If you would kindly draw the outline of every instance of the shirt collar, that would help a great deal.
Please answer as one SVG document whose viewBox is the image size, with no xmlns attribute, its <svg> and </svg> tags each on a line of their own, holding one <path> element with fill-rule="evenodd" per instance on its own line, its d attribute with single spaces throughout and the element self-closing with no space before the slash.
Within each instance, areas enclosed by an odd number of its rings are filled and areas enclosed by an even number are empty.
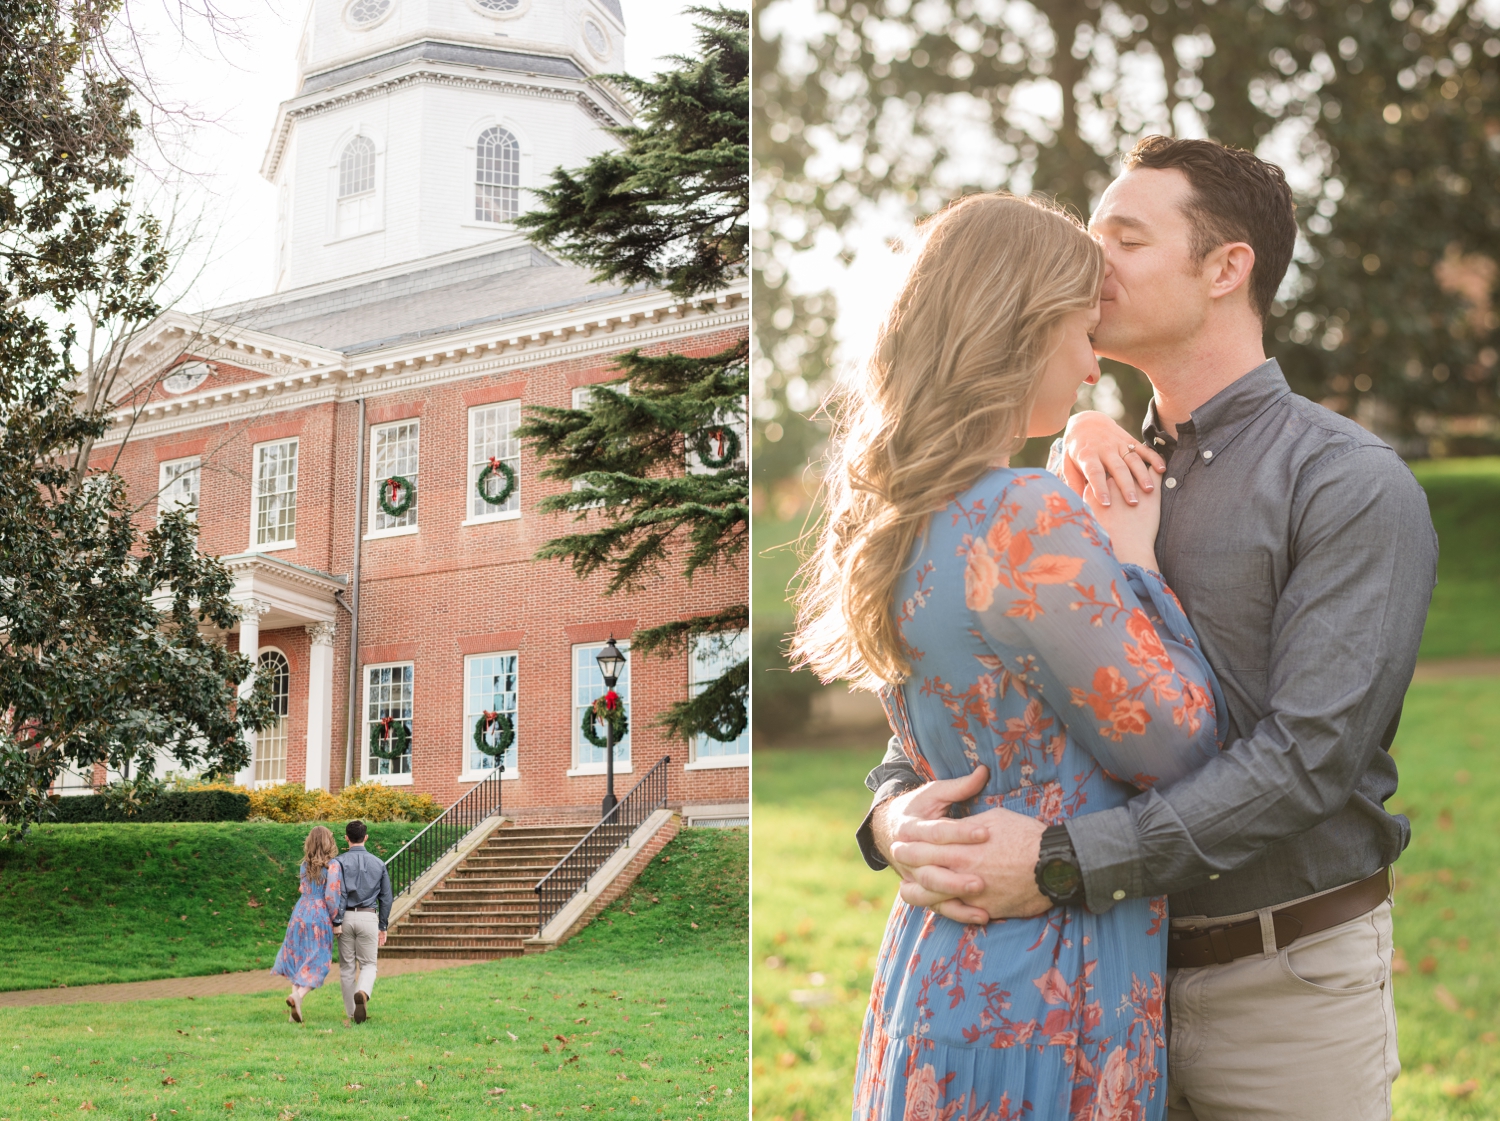
<svg viewBox="0 0 1500 1121">
<path fill-rule="evenodd" d="M 1228 444 L 1253 420 L 1273 403 L 1291 392 L 1277 360 L 1272 358 L 1249 371 L 1192 412 L 1190 421 L 1178 429 L 1188 428 L 1193 434 L 1199 446 L 1216 450 Z M 1168 436 L 1158 417 L 1154 397 L 1148 405 L 1143 430 L 1144 439 L 1155 447 L 1157 439 L 1165 440 L 1167 446 L 1175 446 L 1176 441 Z"/>
</svg>

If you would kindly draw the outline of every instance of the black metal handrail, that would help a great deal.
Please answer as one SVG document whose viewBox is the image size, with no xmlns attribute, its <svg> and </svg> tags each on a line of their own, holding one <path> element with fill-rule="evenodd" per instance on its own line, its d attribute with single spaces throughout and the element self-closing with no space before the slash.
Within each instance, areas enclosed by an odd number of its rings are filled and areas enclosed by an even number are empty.
<svg viewBox="0 0 1500 1121">
<path fill-rule="evenodd" d="M 405 891 L 424 873 L 449 852 L 476 826 L 492 815 L 500 812 L 503 766 L 497 766 L 493 772 L 449 807 L 385 862 L 389 873 L 394 894 L 399 895 Z"/>
<path fill-rule="evenodd" d="M 667 799 L 669 755 L 656 763 L 631 790 L 537 885 L 539 912 L 539 931 L 575 896 L 583 890 L 591 877 Z"/>
</svg>

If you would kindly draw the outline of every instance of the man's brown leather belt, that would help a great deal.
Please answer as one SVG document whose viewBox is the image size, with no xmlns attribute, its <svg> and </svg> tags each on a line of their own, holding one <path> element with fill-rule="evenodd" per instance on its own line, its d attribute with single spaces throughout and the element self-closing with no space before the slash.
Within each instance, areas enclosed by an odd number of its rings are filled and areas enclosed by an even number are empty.
<svg viewBox="0 0 1500 1121">
<path fill-rule="evenodd" d="M 346 907 L 346 911 L 365 912 L 377 912 L 378 908 L 371 906 L 352 906 L 350 907 Z"/>
<path fill-rule="evenodd" d="M 1380 905 L 1390 894 L 1389 869 L 1383 868 L 1372 876 L 1319 896 L 1274 911 L 1271 916 L 1278 949 L 1283 948 L 1298 938 L 1330 928 L 1368 913 Z M 1259 916 L 1235 923 L 1203 930 L 1170 931 L 1167 957 L 1169 968 L 1187 968 L 1228 963 L 1236 959 L 1263 953 L 1263 941 Z"/>
</svg>

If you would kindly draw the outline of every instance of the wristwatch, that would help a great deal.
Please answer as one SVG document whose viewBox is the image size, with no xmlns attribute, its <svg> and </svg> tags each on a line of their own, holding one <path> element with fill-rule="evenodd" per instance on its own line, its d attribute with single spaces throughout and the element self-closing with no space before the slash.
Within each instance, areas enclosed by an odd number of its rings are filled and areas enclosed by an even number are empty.
<svg viewBox="0 0 1500 1121">
<path fill-rule="evenodd" d="M 1066 905 L 1082 903 L 1084 895 L 1084 885 L 1076 854 L 1066 827 L 1060 824 L 1047 827 L 1042 834 L 1035 876 L 1039 890 L 1056 905 Z"/>
</svg>

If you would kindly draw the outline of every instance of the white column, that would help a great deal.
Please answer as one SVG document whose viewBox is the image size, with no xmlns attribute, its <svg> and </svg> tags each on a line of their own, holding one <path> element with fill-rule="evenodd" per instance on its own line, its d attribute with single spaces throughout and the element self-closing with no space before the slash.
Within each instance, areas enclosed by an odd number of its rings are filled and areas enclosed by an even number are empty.
<svg viewBox="0 0 1500 1121">
<path fill-rule="evenodd" d="M 333 644 L 336 628 L 334 622 L 318 622 L 305 626 L 310 639 L 309 680 L 305 788 L 309 790 L 316 788 L 329 789 L 333 688 Z"/>
<path fill-rule="evenodd" d="M 255 676 L 253 665 L 258 657 L 260 620 L 262 616 L 269 613 L 270 605 L 262 601 L 251 599 L 240 605 L 239 652 L 252 660 L 252 671 L 241 684 L 238 692 L 240 697 L 248 697 L 254 688 Z M 238 784 L 248 786 L 253 784 L 253 762 L 257 732 L 247 730 L 244 734 L 251 761 L 234 778 Z"/>
</svg>

